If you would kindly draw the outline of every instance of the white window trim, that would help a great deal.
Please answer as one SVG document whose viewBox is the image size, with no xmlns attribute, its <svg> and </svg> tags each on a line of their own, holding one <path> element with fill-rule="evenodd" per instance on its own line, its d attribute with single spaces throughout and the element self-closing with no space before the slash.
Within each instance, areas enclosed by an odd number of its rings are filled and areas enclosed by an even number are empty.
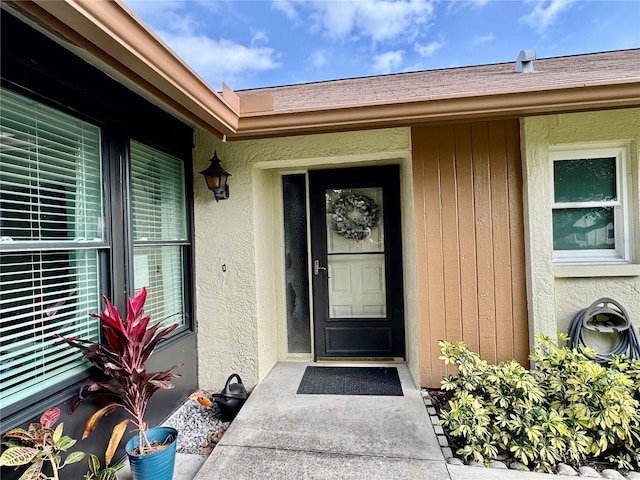
<svg viewBox="0 0 640 480">
<path fill-rule="evenodd" d="M 618 141 L 618 142 L 571 144 L 550 146 L 549 151 L 549 157 L 551 162 L 550 177 L 551 204 L 552 209 L 577 207 L 584 208 L 610 206 L 614 206 L 615 242 L 615 249 L 607 250 L 596 249 L 575 251 L 565 250 L 553 250 L 553 262 L 558 265 L 628 264 L 633 262 L 633 243 L 630 213 L 631 198 L 629 198 L 629 178 L 627 174 L 630 155 L 629 142 Z M 613 156 L 616 160 L 616 180 L 617 200 L 613 201 L 569 203 L 555 203 L 555 183 L 553 165 L 555 161 L 597 158 L 606 158 Z"/>
</svg>

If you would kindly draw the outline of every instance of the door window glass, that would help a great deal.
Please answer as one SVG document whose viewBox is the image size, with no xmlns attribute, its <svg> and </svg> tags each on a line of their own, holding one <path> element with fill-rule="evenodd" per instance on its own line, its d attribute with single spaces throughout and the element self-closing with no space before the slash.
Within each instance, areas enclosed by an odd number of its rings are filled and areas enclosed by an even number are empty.
<svg viewBox="0 0 640 480">
<path fill-rule="evenodd" d="M 329 189 L 325 191 L 327 232 L 327 255 L 329 310 L 329 318 L 385 318 L 387 314 L 385 275 L 385 263 L 383 217 L 383 193 L 380 187 L 371 188 L 337 189 Z"/>
</svg>

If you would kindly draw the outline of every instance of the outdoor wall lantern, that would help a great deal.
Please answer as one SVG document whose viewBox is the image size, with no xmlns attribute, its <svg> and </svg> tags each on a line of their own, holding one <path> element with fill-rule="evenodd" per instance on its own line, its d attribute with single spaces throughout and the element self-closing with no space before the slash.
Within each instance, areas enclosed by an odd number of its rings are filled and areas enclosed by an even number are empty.
<svg viewBox="0 0 640 480">
<path fill-rule="evenodd" d="M 224 200 L 229 198 L 229 188 L 226 180 L 232 175 L 222 168 L 220 159 L 219 159 L 215 150 L 214 154 L 210 161 L 211 163 L 208 168 L 200 172 L 205 178 L 208 188 L 213 192 L 216 202 L 220 200 Z"/>
</svg>

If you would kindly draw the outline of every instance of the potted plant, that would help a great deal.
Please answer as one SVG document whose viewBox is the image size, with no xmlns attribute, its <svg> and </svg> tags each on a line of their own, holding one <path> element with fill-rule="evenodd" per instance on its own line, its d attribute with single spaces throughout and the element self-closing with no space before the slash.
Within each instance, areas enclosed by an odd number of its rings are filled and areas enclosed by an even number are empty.
<svg viewBox="0 0 640 480">
<path fill-rule="evenodd" d="M 81 387 L 79 397 L 72 407 L 72 412 L 85 400 L 92 398 L 105 405 L 88 418 L 82 438 L 86 438 L 96 427 L 102 418 L 118 409 L 124 409 L 129 416 L 113 428 L 104 460 L 109 464 L 130 422 L 137 428 L 138 434 L 125 445 L 134 479 L 151 478 L 155 480 L 171 480 L 175 458 L 177 430 L 167 427 L 157 427 L 149 429 L 144 417 L 150 399 L 160 389 L 174 388 L 173 380 L 181 375 L 172 372 L 181 365 L 175 365 L 164 371 L 150 373 L 146 371 L 145 364 L 158 344 L 165 339 L 177 327 L 178 323 L 162 328 L 159 324 L 149 325 L 150 316 L 144 314 L 143 309 L 147 294 L 143 286 L 128 303 L 127 319 L 123 320 L 115 306 L 104 296 L 105 307 L 101 314 L 91 314 L 102 321 L 102 342 L 95 343 L 75 337 L 62 338 L 66 343 L 82 351 L 84 357 L 112 381 L 90 380 Z"/>
</svg>

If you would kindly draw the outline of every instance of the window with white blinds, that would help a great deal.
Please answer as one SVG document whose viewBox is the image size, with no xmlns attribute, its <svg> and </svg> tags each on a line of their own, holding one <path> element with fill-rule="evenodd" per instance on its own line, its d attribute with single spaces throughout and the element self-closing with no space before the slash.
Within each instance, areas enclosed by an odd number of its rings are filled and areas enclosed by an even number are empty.
<svg viewBox="0 0 640 480">
<path fill-rule="evenodd" d="M 99 250 L 105 247 L 102 189 L 101 130 L 97 127 L 5 89 L 0 89 L 0 402 L 5 410 L 30 399 L 34 394 L 83 373 L 87 367 L 80 354 L 63 345 L 53 334 L 99 340 L 99 322 L 88 315 L 100 309 L 100 273 Z"/>
<path fill-rule="evenodd" d="M 185 257 L 184 250 L 188 244 L 187 225 L 187 215 L 184 186 L 185 182 L 184 163 L 179 159 L 132 140 L 130 147 L 131 155 L 131 228 L 133 235 L 133 260 L 134 282 L 136 291 L 143 286 L 147 287 L 148 294 L 144 312 L 152 316 L 152 322 L 160 322 L 164 324 L 186 323 L 185 315 L 184 268 Z"/>
</svg>

